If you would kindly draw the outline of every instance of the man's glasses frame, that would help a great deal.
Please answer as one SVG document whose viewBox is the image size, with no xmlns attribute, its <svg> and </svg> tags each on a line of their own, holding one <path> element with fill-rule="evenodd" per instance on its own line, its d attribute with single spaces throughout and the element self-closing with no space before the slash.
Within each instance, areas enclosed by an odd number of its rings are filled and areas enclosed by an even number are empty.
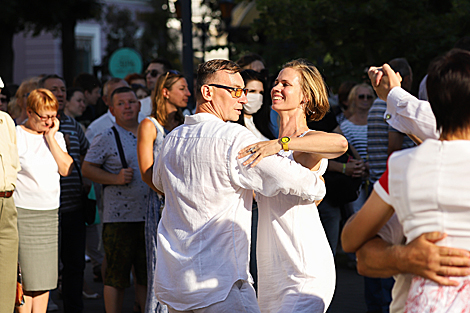
<svg viewBox="0 0 470 313">
<path fill-rule="evenodd" d="M 53 119 L 57 117 L 55 116 L 42 116 L 38 114 L 35 110 L 31 110 L 42 120 L 40 121 L 47 121 L 48 119 L 55 120 Z"/>
<path fill-rule="evenodd" d="M 208 86 L 212 86 L 218 88 L 222 88 L 228 90 L 233 98 L 240 98 L 243 94 L 246 96 L 248 92 L 248 89 L 244 88 L 240 88 L 227 86 L 218 84 L 208 84 Z"/>
</svg>

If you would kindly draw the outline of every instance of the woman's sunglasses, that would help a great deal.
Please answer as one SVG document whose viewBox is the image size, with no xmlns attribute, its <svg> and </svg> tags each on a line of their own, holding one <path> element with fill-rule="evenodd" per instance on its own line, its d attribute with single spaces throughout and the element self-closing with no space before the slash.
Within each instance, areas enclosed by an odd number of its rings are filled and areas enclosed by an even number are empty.
<svg viewBox="0 0 470 313">
<path fill-rule="evenodd" d="M 358 98 L 362 100 L 366 98 L 368 100 L 374 99 L 373 98 L 373 96 L 371 95 L 360 94 L 359 96 L 358 94 Z"/>
</svg>

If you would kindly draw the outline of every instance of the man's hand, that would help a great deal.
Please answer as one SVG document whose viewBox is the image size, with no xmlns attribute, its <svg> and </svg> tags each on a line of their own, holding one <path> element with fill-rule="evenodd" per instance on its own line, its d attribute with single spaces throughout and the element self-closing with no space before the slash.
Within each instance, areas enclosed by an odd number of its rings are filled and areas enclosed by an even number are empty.
<svg viewBox="0 0 470 313">
<path fill-rule="evenodd" d="M 127 184 L 131 182 L 133 177 L 133 169 L 131 168 L 124 168 L 119 172 L 117 182 L 116 180 L 116 185 L 123 185 Z"/>
<path fill-rule="evenodd" d="M 411 273 L 431 280 L 442 285 L 457 286 L 458 282 L 451 280 L 448 276 L 463 276 L 470 275 L 470 252 L 466 250 L 439 246 L 435 245 L 435 243 L 445 238 L 447 235 L 439 232 L 432 232 L 423 234 L 405 246 L 393 246 L 396 250 L 398 258 L 397 266 L 400 271 L 404 273 Z"/>
<path fill-rule="evenodd" d="M 386 101 L 388 94 L 393 87 L 401 86 L 402 79 L 399 73 L 395 73 L 388 64 L 384 64 L 381 68 L 375 67 L 369 67 L 368 74 L 370 79 L 373 87 L 380 99 Z"/>
</svg>

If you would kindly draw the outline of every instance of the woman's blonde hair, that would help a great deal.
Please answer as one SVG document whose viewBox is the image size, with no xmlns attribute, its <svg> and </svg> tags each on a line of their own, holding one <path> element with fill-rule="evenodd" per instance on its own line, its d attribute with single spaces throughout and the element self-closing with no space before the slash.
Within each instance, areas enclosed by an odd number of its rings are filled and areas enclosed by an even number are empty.
<svg viewBox="0 0 470 313">
<path fill-rule="evenodd" d="M 27 99 L 27 104 L 26 108 L 32 110 L 36 112 L 44 110 L 52 110 L 57 112 L 58 108 L 59 108 L 59 104 L 56 98 L 50 90 L 43 88 L 32 90 Z"/>
<path fill-rule="evenodd" d="M 322 119 L 329 110 L 329 103 L 327 89 L 324 81 L 318 69 L 310 62 L 304 59 L 297 59 L 286 63 L 282 69 L 289 68 L 296 69 L 299 73 L 301 78 L 300 83 L 303 94 L 307 101 L 305 105 L 305 115 L 310 120 L 317 121 Z"/>
<path fill-rule="evenodd" d="M 163 94 L 163 89 L 167 89 L 170 91 L 173 85 L 180 79 L 185 79 L 183 75 L 175 71 L 169 71 L 159 77 L 157 81 L 154 89 L 151 96 L 152 102 L 152 110 L 150 115 L 155 118 L 163 126 L 167 124 L 168 114 L 166 104 L 167 98 L 166 100 Z M 177 113 L 175 117 L 181 124 L 184 122 L 184 117 L 182 112 L 180 108 L 178 108 Z"/>
<path fill-rule="evenodd" d="M 359 87 L 360 88 L 365 88 L 369 90 L 373 98 L 372 97 L 372 101 L 374 101 L 376 97 L 374 91 L 371 86 L 365 83 L 361 83 L 354 86 L 351 90 L 348 96 L 348 103 L 352 108 L 352 113 L 354 114 L 356 107 L 356 99 Z"/>
<path fill-rule="evenodd" d="M 22 107 L 23 99 L 28 97 L 29 93 L 38 87 L 39 77 L 33 77 L 27 79 L 23 81 L 17 90 L 14 98 L 10 101 L 9 106 L 9 112 L 11 112 L 13 118 L 17 118 L 21 116 L 23 110 L 27 109 Z"/>
</svg>

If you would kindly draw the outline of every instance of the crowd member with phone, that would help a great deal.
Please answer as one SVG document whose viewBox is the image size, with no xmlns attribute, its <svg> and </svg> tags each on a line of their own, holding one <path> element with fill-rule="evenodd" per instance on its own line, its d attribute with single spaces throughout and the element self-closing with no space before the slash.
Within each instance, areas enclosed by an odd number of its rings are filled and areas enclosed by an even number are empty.
<svg viewBox="0 0 470 313">
<path fill-rule="evenodd" d="M 18 152 L 21 166 L 18 176 L 14 198 L 18 213 L 19 261 L 22 269 L 25 304 L 17 309 L 20 313 L 29 312 L 46 312 L 49 295 L 49 290 L 57 288 L 58 270 L 58 210 L 60 202 L 60 176 L 69 176 L 73 166 L 73 161 L 67 152 L 66 145 L 63 134 L 58 132 L 60 123 L 57 117 L 57 112 L 59 104 L 55 96 L 49 90 L 40 88 L 32 91 L 27 99 L 26 110 L 28 117 L 26 122 L 16 127 Z"/>
</svg>

